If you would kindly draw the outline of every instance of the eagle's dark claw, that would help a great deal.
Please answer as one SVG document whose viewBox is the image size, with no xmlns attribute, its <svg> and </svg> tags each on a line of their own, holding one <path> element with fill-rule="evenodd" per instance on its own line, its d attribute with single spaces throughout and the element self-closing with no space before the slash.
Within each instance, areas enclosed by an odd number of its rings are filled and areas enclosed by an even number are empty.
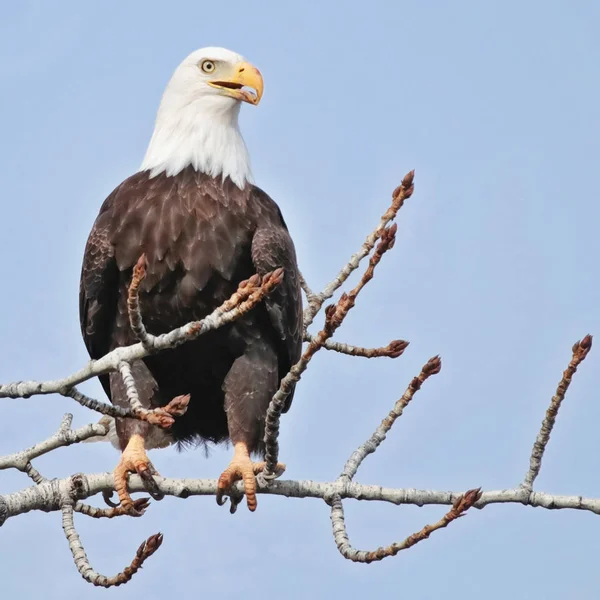
<svg viewBox="0 0 600 600">
<path fill-rule="evenodd" d="M 158 474 L 151 464 L 150 465 L 151 468 L 138 471 L 138 473 L 142 479 L 145 485 L 145 488 L 148 493 L 153 499 L 158 501 L 164 499 L 164 494 L 160 490 L 156 481 L 153 475 Z"/>
<path fill-rule="evenodd" d="M 216 494 L 216 501 L 219 506 L 225 505 L 229 498 L 230 504 L 230 513 L 233 514 L 237 511 L 237 508 L 243 499 L 244 495 L 243 493 L 238 493 L 236 488 L 231 488 L 228 490 L 218 488 Z"/>
</svg>

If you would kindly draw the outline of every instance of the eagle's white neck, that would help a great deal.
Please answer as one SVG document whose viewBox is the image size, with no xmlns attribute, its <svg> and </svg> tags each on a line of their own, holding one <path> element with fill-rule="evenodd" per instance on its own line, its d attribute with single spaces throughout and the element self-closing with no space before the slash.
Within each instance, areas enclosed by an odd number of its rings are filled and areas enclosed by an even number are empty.
<svg viewBox="0 0 600 600">
<path fill-rule="evenodd" d="M 213 95 L 198 95 L 194 97 L 178 94 L 176 90 L 167 90 L 163 98 L 158 112 L 154 131 L 140 170 L 150 170 L 151 177 L 163 172 L 168 176 L 175 175 L 188 166 L 214 177 L 229 177 L 238 187 L 243 188 L 247 182 L 253 182 L 248 152 L 240 131 L 238 123 L 240 103 L 228 97 Z"/>
</svg>

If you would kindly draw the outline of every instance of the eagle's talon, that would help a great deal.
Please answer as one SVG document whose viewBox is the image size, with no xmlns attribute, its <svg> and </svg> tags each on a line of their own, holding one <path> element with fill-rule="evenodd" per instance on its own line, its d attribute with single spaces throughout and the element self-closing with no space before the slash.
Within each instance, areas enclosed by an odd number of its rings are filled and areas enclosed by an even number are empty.
<svg viewBox="0 0 600 600">
<path fill-rule="evenodd" d="M 240 500 L 235 501 L 232 499 L 231 498 L 230 507 L 230 514 L 235 514 L 239 505 L 241 502 L 242 498 L 238 499 Z"/>
<path fill-rule="evenodd" d="M 146 490 L 154 500 L 160 501 L 164 498 L 164 494 L 160 490 L 156 481 L 154 478 L 154 475 L 158 475 L 158 473 L 151 463 L 147 463 L 149 468 L 144 468 L 140 471 L 138 473 L 144 482 Z"/>
<path fill-rule="evenodd" d="M 143 512 L 138 509 L 130 494 L 127 489 L 128 477 L 129 473 L 137 473 L 142 479 L 146 485 L 148 493 L 153 497 L 156 494 L 160 495 L 161 493 L 153 477 L 153 473 L 158 474 L 147 457 L 144 446 L 144 441 L 141 435 L 133 435 L 130 439 L 125 449 L 122 454 L 119 462 L 113 473 L 116 490 L 120 500 L 120 505 L 124 513 L 136 517 L 142 516 Z"/>
<path fill-rule="evenodd" d="M 112 508 L 116 508 L 120 506 L 120 502 L 115 502 L 111 499 L 114 494 L 115 493 L 111 490 L 106 490 L 102 492 L 103 499 L 106 504 L 110 507 Z"/>
<path fill-rule="evenodd" d="M 284 463 L 277 463 L 275 470 L 272 474 L 268 475 L 262 473 L 262 478 L 266 481 L 271 481 L 276 479 L 280 477 L 285 472 L 286 466 Z M 263 468 L 264 470 L 264 463 Z"/>
<path fill-rule="evenodd" d="M 217 499 L 217 503 L 225 494 L 229 495 L 231 503 L 236 506 L 240 503 L 242 498 L 233 490 L 233 486 L 236 481 L 242 480 L 249 510 L 253 512 L 257 509 L 256 491 L 257 485 L 256 476 L 264 470 L 265 462 L 253 462 L 250 458 L 248 447 L 245 443 L 235 443 L 234 450 L 234 456 L 228 467 L 221 475 L 218 480 Z M 285 465 L 278 463 L 276 471 L 277 477 L 285 470 Z"/>
</svg>

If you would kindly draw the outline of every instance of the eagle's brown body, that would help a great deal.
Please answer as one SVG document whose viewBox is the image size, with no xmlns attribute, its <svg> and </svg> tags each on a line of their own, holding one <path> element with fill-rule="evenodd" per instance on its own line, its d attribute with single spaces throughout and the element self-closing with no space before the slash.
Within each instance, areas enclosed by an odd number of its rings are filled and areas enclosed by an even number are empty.
<svg viewBox="0 0 600 600">
<path fill-rule="evenodd" d="M 151 334 L 160 334 L 209 314 L 236 290 L 240 282 L 256 273 L 263 274 L 283 266 L 284 279 L 271 295 L 240 320 L 202 336 L 194 341 L 147 358 L 133 365 L 134 376 L 143 405 L 165 405 L 176 395 L 191 394 L 188 412 L 175 420 L 171 433 L 176 442 L 220 442 L 228 439 L 246 444 L 251 452 L 261 452 L 266 410 L 283 377 L 300 356 L 302 337 L 301 291 L 294 247 L 278 207 L 264 192 L 250 184 L 239 190 L 229 179 L 213 178 L 188 167 L 175 176 L 158 175 L 151 178 L 147 172 L 139 172 L 123 182 L 104 202 L 89 237 L 82 266 L 80 297 L 81 330 L 91 358 L 99 358 L 115 347 L 137 342 L 129 326 L 126 299 L 133 267 L 143 252 L 147 258 L 147 273 L 140 296 L 141 310 L 146 327 Z M 115 405 L 129 405 L 119 373 L 100 376 L 107 395 Z M 126 420 L 117 422 L 117 432 L 123 449 L 134 432 L 151 439 L 146 422 Z"/>
</svg>

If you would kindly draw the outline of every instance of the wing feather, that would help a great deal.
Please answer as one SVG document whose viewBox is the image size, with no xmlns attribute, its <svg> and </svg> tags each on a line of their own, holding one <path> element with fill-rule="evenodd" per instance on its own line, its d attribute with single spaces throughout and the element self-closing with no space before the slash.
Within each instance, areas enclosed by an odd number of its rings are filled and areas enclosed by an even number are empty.
<svg viewBox="0 0 600 600">
<path fill-rule="evenodd" d="M 258 215 L 257 226 L 252 243 L 252 254 L 253 262 L 259 274 L 264 274 L 280 267 L 284 269 L 284 279 L 264 301 L 270 323 L 274 330 L 278 341 L 279 373 L 280 379 L 284 377 L 292 366 L 300 359 L 302 347 L 302 299 L 299 272 L 294 245 L 280 210 L 270 197 L 259 189 L 255 188 L 255 195 Z M 284 412 L 289 411 L 294 394 L 293 390 L 287 400 Z"/>
</svg>

